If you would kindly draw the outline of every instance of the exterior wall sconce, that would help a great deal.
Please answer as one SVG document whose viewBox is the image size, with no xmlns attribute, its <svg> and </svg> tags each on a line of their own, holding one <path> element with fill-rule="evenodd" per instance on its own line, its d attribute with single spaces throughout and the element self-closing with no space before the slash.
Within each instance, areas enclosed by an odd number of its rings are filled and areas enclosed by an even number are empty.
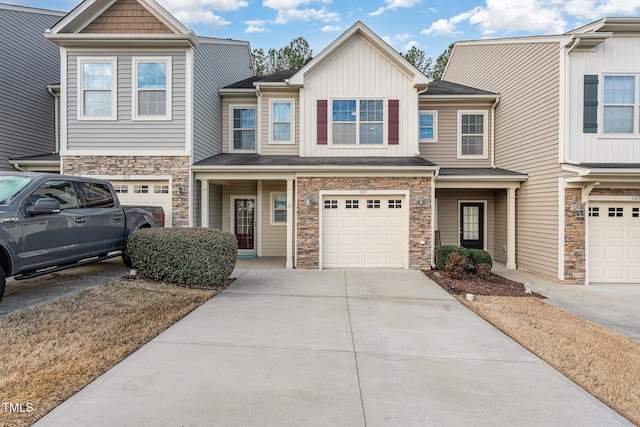
<svg viewBox="0 0 640 427">
<path fill-rule="evenodd" d="M 304 202 L 307 207 L 308 207 L 312 206 L 313 202 L 312 197 L 310 195 L 306 195 L 304 199 Z"/>
<path fill-rule="evenodd" d="M 178 186 L 177 190 L 176 191 L 177 196 L 182 196 L 184 193 L 184 188 L 182 186 Z"/>
<path fill-rule="evenodd" d="M 585 216 L 585 211 L 577 201 L 575 204 L 571 206 L 571 210 L 574 214 L 576 218 L 584 218 Z"/>
<path fill-rule="evenodd" d="M 421 194 L 418 198 L 418 201 L 417 206 L 420 208 L 424 208 L 426 206 L 426 202 L 424 197 Z"/>
</svg>

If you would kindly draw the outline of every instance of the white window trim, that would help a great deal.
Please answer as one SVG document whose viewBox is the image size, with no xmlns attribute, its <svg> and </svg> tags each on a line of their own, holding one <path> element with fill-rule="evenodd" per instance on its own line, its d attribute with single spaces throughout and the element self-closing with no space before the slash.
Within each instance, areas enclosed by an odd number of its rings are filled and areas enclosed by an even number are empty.
<svg viewBox="0 0 640 427">
<path fill-rule="evenodd" d="M 132 57 L 132 64 L 132 120 L 143 121 L 167 121 L 172 120 L 172 57 Z M 165 108 L 166 114 L 164 115 L 153 116 L 149 115 L 139 115 L 138 106 L 138 93 L 140 89 L 138 87 L 138 63 L 141 62 L 164 62 L 166 65 L 166 86 L 164 90 L 166 94 L 166 104 Z"/>
<path fill-rule="evenodd" d="M 329 99 L 328 112 L 328 126 L 327 135 L 329 143 L 329 147 L 333 149 L 373 149 L 388 148 L 388 123 L 389 119 L 388 102 L 388 98 L 384 97 L 373 97 L 338 97 Z M 355 100 L 357 106 L 356 111 L 359 112 L 359 102 L 363 100 L 379 100 L 383 101 L 383 127 L 382 131 L 383 135 L 383 144 L 360 144 L 359 140 L 360 132 L 360 123 L 359 116 L 355 122 L 350 122 L 356 124 L 356 144 L 333 144 L 333 101 L 338 100 Z M 340 123 L 347 123 L 345 122 L 337 122 Z"/>
<path fill-rule="evenodd" d="M 458 110 L 457 121 L 457 159 L 488 159 L 488 130 L 489 126 L 488 117 L 488 111 L 484 110 Z M 462 155 L 462 115 L 483 115 L 483 155 Z"/>
<path fill-rule="evenodd" d="M 103 121 L 113 121 L 117 120 L 117 57 L 78 57 L 77 67 L 77 78 L 78 82 L 77 87 L 77 119 L 80 120 Z M 104 116 L 94 116 L 84 115 L 84 99 L 83 76 L 84 78 L 83 67 L 84 63 L 88 63 L 90 62 L 96 62 L 111 63 L 111 107 L 111 114 Z"/>
<path fill-rule="evenodd" d="M 291 145 L 295 144 L 295 116 L 296 110 L 295 99 L 291 98 L 285 99 L 271 99 L 269 103 L 269 135 L 268 142 L 269 144 L 284 145 Z M 273 140 L 273 103 L 291 103 L 290 131 L 290 140 Z"/>
<path fill-rule="evenodd" d="M 437 142 L 438 115 L 438 112 L 434 110 L 420 110 L 418 116 L 418 137 L 420 143 L 433 143 Z M 433 138 L 420 138 L 420 115 L 424 114 L 429 114 L 433 115 L 433 122 L 434 120 L 433 129 Z"/>
<path fill-rule="evenodd" d="M 258 149 L 258 130 L 259 122 L 258 111 L 258 106 L 254 104 L 230 104 L 229 107 L 228 118 L 229 116 L 229 135 L 228 144 L 230 153 L 257 153 Z M 256 114 L 255 123 L 255 134 L 254 149 L 250 150 L 234 149 L 234 129 L 233 124 L 234 117 L 233 113 L 235 109 L 254 109 Z"/>
<path fill-rule="evenodd" d="M 603 138 L 620 139 L 626 139 L 631 138 L 636 139 L 640 134 L 640 73 L 634 72 L 605 72 L 600 74 L 599 79 L 598 97 L 598 115 L 599 119 L 602 123 L 598 125 L 599 137 Z M 604 94 L 604 78 L 609 76 L 630 76 L 634 77 L 634 90 L 633 119 L 633 131 L 630 133 L 605 133 L 604 130 L 605 111 Z M 616 106 L 621 104 L 608 104 L 605 106 Z"/>
<path fill-rule="evenodd" d="M 280 221 L 275 221 L 275 204 L 274 200 L 276 196 L 287 196 L 286 192 L 269 192 L 270 202 L 270 224 L 276 226 L 286 226 L 288 219 L 287 217 L 287 221 L 282 222 Z M 282 209 L 279 209 L 287 211 L 286 207 Z M 287 199 L 287 206 L 289 202 Z"/>
</svg>

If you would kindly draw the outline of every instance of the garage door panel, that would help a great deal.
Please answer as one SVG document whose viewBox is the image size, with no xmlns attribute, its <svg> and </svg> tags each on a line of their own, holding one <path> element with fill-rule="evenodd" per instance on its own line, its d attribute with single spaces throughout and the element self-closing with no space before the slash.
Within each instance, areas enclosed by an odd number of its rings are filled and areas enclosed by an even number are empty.
<svg viewBox="0 0 640 427">
<path fill-rule="evenodd" d="M 384 196 L 372 198 L 365 196 L 336 196 L 332 195 L 324 198 L 322 205 L 326 207 L 325 200 L 335 200 L 338 208 L 332 209 L 323 209 L 322 234 L 323 267 L 330 268 L 385 267 L 400 268 L 404 267 L 405 247 L 405 233 L 404 212 L 403 208 L 391 209 L 386 208 L 388 197 Z M 404 201 L 402 196 L 393 195 L 392 199 Z M 360 208 L 352 208 L 356 205 Z"/>
<path fill-rule="evenodd" d="M 110 181 L 118 193 L 118 197 L 122 205 L 136 205 L 161 206 L 165 213 L 165 227 L 171 226 L 172 220 L 172 199 L 169 190 L 170 186 L 168 181 L 162 180 L 145 181 L 139 180 L 125 180 L 121 181 L 115 180 Z"/>
</svg>

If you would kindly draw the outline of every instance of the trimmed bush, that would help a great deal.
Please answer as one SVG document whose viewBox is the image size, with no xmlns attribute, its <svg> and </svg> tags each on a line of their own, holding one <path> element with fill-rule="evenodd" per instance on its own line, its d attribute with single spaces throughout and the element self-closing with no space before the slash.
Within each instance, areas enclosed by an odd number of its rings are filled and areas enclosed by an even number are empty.
<svg viewBox="0 0 640 427">
<path fill-rule="evenodd" d="M 469 250 L 465 248 L 460 246 L 450 245 L 444 245 L 436 248 L 436 269 L 444 271 L 445 269 L 445 265 L 446 261 L 451 253 L 455 252 L 468 259 L 469 259 Z"/>
<path fill-rule="evenodd" d="M 455 279 L 459 279 L 463 278 L 463 277 L 468 265 L 468 259 L 464 256 L 457 252 L 451 252 L 447 258 L 445 265 L 445 274 Z"/>
<path fill-rule="evenodd" d="M 469 249 L 469 261 L 472 266 L 478 266 L 481 264 L 488 264 L 491 268 L 492 264 L 492 258 L 490 254 L 486 251 L 479 249 Z"/>
<path fill-rule="evenodd" d="M 235 266 L 238 250 L 236 237 L 230 233 L 215 229 L 201 228 L 145 228 L 131 233 L 128 238 L 127 245 L 127 254 L 130 258 L 133 268 L 137 269 L 140 276 L 150 279 L 186 285 L 209 286 L 218 286 L 226 283 Z"/>
<path fill-rule="evenodd" d="M 481 263 L 476 265 L 476 275 L 485 280 L 489 279 L 491 275 L 491 265 L 490 265 L 486 263 Z"/>
</svg>

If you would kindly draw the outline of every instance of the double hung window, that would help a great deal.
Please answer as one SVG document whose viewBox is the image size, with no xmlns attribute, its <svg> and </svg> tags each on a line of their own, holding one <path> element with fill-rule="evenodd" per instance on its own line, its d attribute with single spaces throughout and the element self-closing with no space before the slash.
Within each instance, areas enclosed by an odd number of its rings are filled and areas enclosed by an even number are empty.
<svg viewBox="0 0 640 427">
<path fill-rule="evenodd" d="M 420 142 L 433 142 L 437 141 L 437 112 L 433 111 L 421 111 L 419 114 L 419 138 Z"/>
<path fill-rule="evenodd" d="M 271 103 L 271 129 L 270 142 L 276 144 L 281 144 L 294 143 L 294 123 L 293 119 L 294 113 L 294 102 L 287 100 L 273 100 Z"/>
<path fill-rule="evenodd" d="M 160 120 L 171 120 L 171 58 L 133 58 L 134 80 L 133 103 L 134 114 L 134 118 L 147 120 L 151 119 Z"/>
<path fill-rule="evenodd" d="M 232 127 L 233 131 L 232 136 L 232 147 L 231 151 L 256 151 L 256 111 L 255 107 L 232 107 Z"/>
<path fill-rule="evenodd" d="M 458 111 L 458 158 L 479 158 L 486 159 L 488 156 L 488 134 L 487 111 Z"/>
<path fill-rule="evenodd" d="M 638 85 L 637 80 L 637 76 L 631 75 L 605 75 L 604 79 L 603 102 L 603 133 L 611 133 L 626 134 L 638 132 L 639 104 L 637 89 Z"/>
<path fill-rule="evenodd" d="M 384 144 L 384 103 L 382 99 L 341 99 L 337 100 L 333 100 L 331 105 L 332 133 L 332 145 L 337 146 L 380 145 Z"/>
<path fill-rule="evenodd" d="M 78 119 L 105 120 L 116 120 L 116 64 L 117 62 L 115 58 L 79 58 L 79 64 Z"/>
</svg>

